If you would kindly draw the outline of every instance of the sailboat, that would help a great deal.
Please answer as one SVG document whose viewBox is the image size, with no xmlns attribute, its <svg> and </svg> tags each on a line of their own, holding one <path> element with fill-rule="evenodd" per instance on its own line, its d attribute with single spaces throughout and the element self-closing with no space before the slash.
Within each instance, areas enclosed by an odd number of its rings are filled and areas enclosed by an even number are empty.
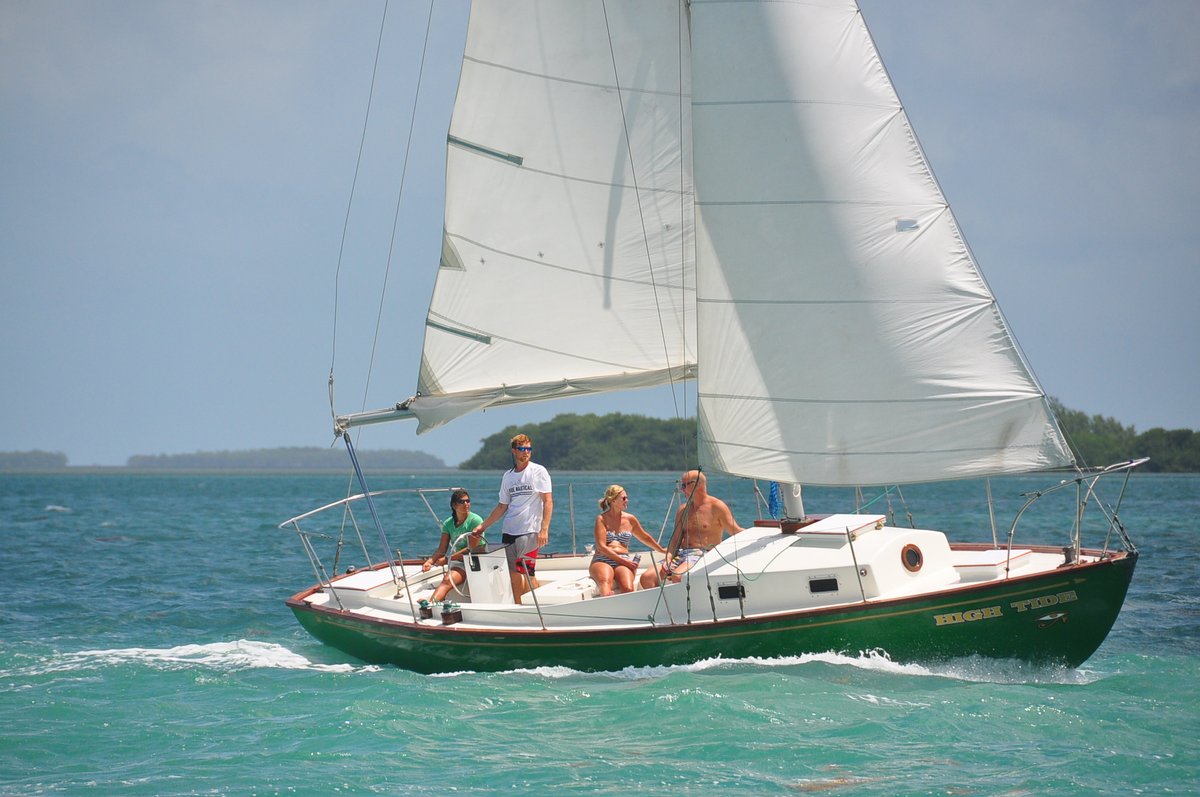
<svg viewBox="0 0 1200 797">
<path fill-rule="evenodd" d="M 378 410 L 336 416 L 336 427 L 360 476 L 362 492 L 281 523 L 299 534 L 319 581 L 286 601 L 303 627 L 319 640 L 360 658 L 425 672 L 561 665 L 586 670 L 831 651 L 878 651 L 904 661 L 986 656 L 1078 666 L 1096 651 L 1118 617 L 1138 556 L 1115 507 L 1101 507 L 1108 532 L 1097 548 L 1082 545 L 1083 511 L 1096 505 L 1096 479 L 1131 472 L 1137 461 L 1092 471 L 1077 466 L 1046 398 L 1016 342 L 939 188 L 854 0 L 555 0 L 474 0 L 448 137 L 443 242 L 414 396 Z M 350 431 L 369 424 L 414 419 L 422 432 L 490 407 L 683 382 L 696 379 L 699 463 L 706 471 L 777 483 L 786 501 L 782 520 L 763 520 L 711 548 L 680 582 L 600 598 L 588 574 L 588 555 L 542 556 L 532 600 L 513 602 L 501 549 L 469 553 L 466 586 L 447 607 L 428 606 L 441 575 L 394 556 L 355 456 Z M 804 511 L 802 485 L 857 486 L 939 482 L 1068 468 L 1046 492 L 1073 487 L 1079 494 L 1061 546 L 1017 545 L 1019 513 L 1008 534 L 956 543 L 943 531 L 902 527 L 856 508 L 823 516 Z M 318 556 L 311 523 L 332 515 L 367 547 L 358 518 L 374 517 L 382 552 L 370 565 L 339 575 Z"/>
</svg>

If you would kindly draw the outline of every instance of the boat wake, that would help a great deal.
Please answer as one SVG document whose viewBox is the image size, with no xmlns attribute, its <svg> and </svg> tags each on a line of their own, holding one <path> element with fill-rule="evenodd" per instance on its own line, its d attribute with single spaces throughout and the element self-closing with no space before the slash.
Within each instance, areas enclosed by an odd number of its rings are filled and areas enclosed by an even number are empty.
<svg viewBox="0 0 1200 797">
<path fill-rule="evenodd" d="M 506 671 L 497 675 L 530 675 L 551 680 L 575 677 L 602 677 L 626 680 L 646 680 L 660 678 L 679 673 L 694 673 L 727 669 L 764 668 L 794 668 L 820 664 L 854 668 L 886 674 L 914 677 L 934 677 L 976 683 L 1013 684 L 1054 684 L 1085 685 L 1103 679 L 1102 673 L 1050 665 L 1040 666 L 1017 660 L 1001 660 L 979 657 L 968 657 L 935 664 L 900 663 L 892 660 L 882 651 L 869 651 L 854 655 L 830 652 L 773 658 L 750 657 L 737 659 L 715 657 L 687 664 L 666 666 L 634 667 L 600 673 L 588 673 L 566 667 L 552 666 Z M 473 671 L 443 674 L 438 677 L 476 676 Z"/>
<path fill-rule="evenodd" d="M 201 667 L 223 671 L 233 671 L 253 669 L 282 669 L 340 673 L 362 671 L 376 671 L 379 667 L 364 665 L 315 663 L 281 645 L 256 641 L 238 640 L 233 642 L 187 645 L 161 649 L 149 648 L 132 648 L 88 650 L 60 654 L 29 667 L 23 668 L 22 675 L 31 675 L 92 670 L 127 664 L 142 664 L 158 669 L 171 670 Z M 0 677 L 16 674 L 12 671 L 0 673 Z"/>
</svg>

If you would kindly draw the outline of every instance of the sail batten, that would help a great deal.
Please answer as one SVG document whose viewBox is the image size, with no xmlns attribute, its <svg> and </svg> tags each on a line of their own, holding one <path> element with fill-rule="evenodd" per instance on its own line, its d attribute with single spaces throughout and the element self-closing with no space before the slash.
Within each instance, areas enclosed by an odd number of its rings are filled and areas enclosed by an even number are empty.
<svg viewBox="0 0 1200 797">
<path fill-rule="evenodd" d="M 450 135 L 447 140 L 450 145 L 460 147 L 466 150 L 507 162 L 520 167 L 524 162 L 524 158 L 518 155 L 504 152 L 475 143 L 462 140 Z"/>
</svg>

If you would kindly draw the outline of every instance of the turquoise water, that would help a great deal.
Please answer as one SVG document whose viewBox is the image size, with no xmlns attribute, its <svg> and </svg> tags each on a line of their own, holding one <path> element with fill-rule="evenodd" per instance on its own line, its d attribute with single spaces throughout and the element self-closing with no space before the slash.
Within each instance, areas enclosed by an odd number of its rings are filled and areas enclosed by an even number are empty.
<svg viewBox="0 0 1200 797">
<path fill-rule="evenodd" d="M 346 477 L 311 475 L 96 475 L 0 475 L 0 569 L 6 596 L 0 604 L 0 794 L 241 795 L 410 794 L 533 794 L 748 795 L 822 793 L 857 795 L 1104 795 L 1200 793 L 1200 590 L 1195 546 L 1200 504 L 1200 476 L 1135 475 L 1121 513 L 1142 554 L 1127 603 L 1110 637 L 1094 657 L 1078 670 L 1032 668 L 1012 662 L 965 660 L 937 666 L 897 665 L 877 656 L 821 655 L 770 661 L 704 661 L 691 666 L 591 674 L 555 669 L 430 677 L 359 663 L 307 637 L 282 601 L 315 579 L 295 536 L 275 528 L 280 521 L 346 494 Z M 907 488 L 904 497 L 920 525 L 967 524 L 990 534 L 980 483 Z M 553 548 L 571 548 L 571 514 L 565 485 L 574 483 L 578 545 L 585 541 L 605 477 L 557 474 Z M 618 475 L 647 528 L 657 528 L 668 511 L 668 475 Z M 486 511 L 498 485 L 498 473 L 377 477 L 372 488 L 466 485 Z M 416 556 L 437 544 L 427 510 L 414 499 L 411 522 L 389 521 L 393 544 Z M 713 479 L 713 492 L 730 501 L 741 523 L 754 519 L 754 502 L 747 483 Z M 1005 525 L 1025 490 L 1047 485 L 1047 478 L 993 480 Z M 845 510 L 855 498 L 849 491 L 808 491 L 809 511 Z M 1054 524 L 1031 517 L 1027 541 L 1063 542 Z"/>
</svg>

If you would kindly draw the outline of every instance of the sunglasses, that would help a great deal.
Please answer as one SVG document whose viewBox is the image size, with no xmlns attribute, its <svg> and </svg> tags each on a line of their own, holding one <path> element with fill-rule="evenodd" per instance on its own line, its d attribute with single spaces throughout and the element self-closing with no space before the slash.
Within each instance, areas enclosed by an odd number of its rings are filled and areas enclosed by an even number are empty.
<svg viewBox="0 0 1200 797">
<path fill-rule="evenodd" d="M 530 446 L 515 446 L 512 448 L 516 451 L 525 452 L 530 452 L 533 448 Z"/>
<path fill-rule="evenodd" d="M 694 480 L 682 481 L 682 480 L 676 483 L 681 489 L 696 484 L 698 480 Z"/>
<path fill-rule="evenodd" d="M 458 499 L 454 500 L 454 504 L 471 504 L 471 498 L 465 498 L 463 499 Z"/>
</svg>

